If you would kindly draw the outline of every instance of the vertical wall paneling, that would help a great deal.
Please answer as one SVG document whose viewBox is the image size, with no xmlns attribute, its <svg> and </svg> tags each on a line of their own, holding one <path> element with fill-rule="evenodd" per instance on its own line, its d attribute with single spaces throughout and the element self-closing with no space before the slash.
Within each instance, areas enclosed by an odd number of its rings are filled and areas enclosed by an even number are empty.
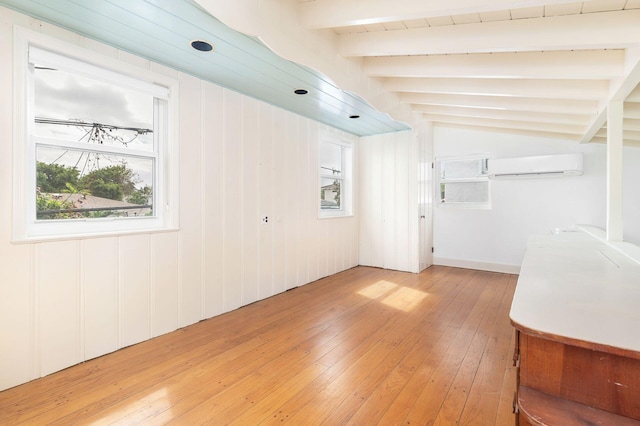
<svg viewBox="0 0 640 426">
<path fill-rule="evenodd" d="M 151 316 L 152 338 L 175 330 L 179 327 L 178 308 L 178 278 L 179 274 L 178 265 L 178 233 L 159 233 L 151 236 Z"/>
<path fill-rule="evenodd" d="M 37 283 L 38 291 L 37 300 L 39 304 L 38 309 L 40 348 L 40 374 L 45 375 L 81 361 L 80 354 L 80 307 L 78 251 L 78 241 L 66 241 L 38 245 L 36 252 Z"/>
<path fill-rule="evenodd" d="M 420 271 L 431 265 L 433 261 L 433 254 L 431 250 L 433 246 L 433 196 L 434 186 L 433 182 L 434 174 L 434 170 L 431 166 L 433 161 L 433 123 L 423 120 L 417 125 L 417 135 L 419 166 L 418 170 L 419 176 L 419 196 L 418 200 L 420 220 L 419 221 L 419 228 L 418 251 L 419 261 L 418 270 Z"/>
<path fill-rule="evenodd" d="M 89 239 L 81 241 L 81 255 L 82 259 L 81 272 L 81 286 L 83 297 L 83 307 L 82 314 L 83 324 L 82 328 L 83 338 L 83 359 L 90 359 L 100 356 L 118 349 L 118 243 L 117 238 L 102 238 L 100 239 Z"/>
<path fill-rule="evenodd" d="M 81 45 L 82 43 L 83 37 L 79 35 L 48 23 L 34 19 L 30 19 L 30 27 L 32 30 L 46 34 L 60 40 L 73 44 Z"/>
<path fill-rule="evenodd" d="M 37 376 L 39 369 L 39 362 L 36 358 L 38 344 L 36 337 L 37 324 L 36 319 L 36 299 L 35 278 L 33 272 L 34 246 L 13 246 L 7 241 L 10 230 L 10 221 L 2 220 L 2 235 L 7 239 L 0 244 L 0 256 L 3 266 L 2 278 L 0 282 L 0 389 L 8 388 L 27 381 Z M 9 213 L 10 203 L 3 207 L 3 213 Z M 0 159 L 1 165 L 4 159 Z"/>
<path fill-rule="evenodd" d="M 384 142 L 382 148 L 382 181 L 381 188 L 383 196 L 381 201 L 382 205 L 383 238 L 384 238 L 383 263 L 384 268 L 391 269 L 397 269 L 397 247 L 396 216 L 397 212 L 396 199 L 396 159 L 397 141 L 394 134 L 390 139 Z"/>
<path fill-rule="evenodd" d="M 411 147 L 412 132 L 393 133 L 361 138 L 359 145 L 359 157 L 360 230 L 359 234 L 360 248 L 360 264 L 415 272 L 418 268 L 418 246 L 412 232 L 416 232 L 417 216 L 417 198 L 411 194 L 418 191 L 418 182 L 416 158 Z"/>
<path fill-rule="evenodd" d="M 18 245 L 11 244 L 12 192 L 12 168 L 13 98 L 11 90 L 13 77 L 12 59 L 13 55 L 13 23 L 28 25 L 30 19 L 7 9 L 6 13 L 0 14 L 0 64 L 0 80 L 3 96 L 0 96 L 0 202 L 0 263 L 2 267 L 2 277 L 0 281 L 0 390 L 27 381 L 36 376 L 39 366 L 36 357 L 36 319 L 34 263 L 34 246 Z"/>
<path fill-rule="evenodd" d="M 151 302 L 150 277 L 150 235 L 136 235 L 132 236 L 120 237 L 119 251 L 120 309 L 120 346 L 125 347 L 149 339 L 151 334 L 150 306 Z"/>
<path fill-rule="evenodd" d="M 287 135 L 286 122 L 286 114 L 284 110 L 272 108 L 268 118 L 271 135 L 269 139 L 271 150 L 267 154 L 272 165 L 272 176 L 274 188 L 270 202 L 274 218 L 272 229 L 272 244 L 269 254 L 272 264 L 272 272 L 269 276 L 269 286 L 272 295 L 286 290 L 287 275 L 286 270 L 286 242 L 287 234 L 286 229 L 292 217 L 286 210 L 287 200 L 294 195 L 288 191 L 288 183 L 285 176 L 287 165 L 287 153 L 288 145 L 286 139 Z M 277 126 L 276 123 L 283 123 Z"/>
<path fill-rule="evenodd" d="M 409 265 L 410 259 L 409 246 L 413 240 L 413 236 L 410 232 L 410 225 L 415 218 L 414 208 L 417 208 L 417 202 L 409 206 L 409 191 L 414 188 L 410 185 L 410 177 L 412 177 L 410 165 L 416 162 L 416 157 L 411 155 L 412 137 L 405 137 L 406 133 L 396 133 L 395 138 L 394 145 L 396 153 L 395 158 L 395 172 L 394 189 L 395 197 L 394 203 L 395 215 L 395 232 L 396 244 L 394 269 L 407 271 L 411 269 Z M 410 218 L 409 214 L 410 210 L 413 214 Z"/>
<path fill-rule="evenodd" d="M 316 279 L 323 276 L 327 276 L 329 273 L 329 243 L 330 235 L 326 233 L 329 226 L 328 221 L 336 221 L 337 228 L 339 230 L 340 220 L 336 219 L 326 219 L 324 220 L 318 220 L 316 224 L 317 228 L 315 235 L 318 235 L 318 241 L 317 270 Z"/>
<path fill-rule="evenodd" d="M 202 171 L 204 184 L 206 189 L 203 193 L 204 207 L 203 227 L 204 251 L 203 255 L 204 271 L 204 299 L 205 305 L 203 317 L 207 318 L 224 313 L 223 296 L 223 210 L 225 205 L 223 197 L 225 181 L 223 171 L 224 158 L 223 153 L 223 142 L 224 138 L 223 129 L 223 88 L 209 83 L 204 83 L 203 130 L 204 143 L 203 148 L 203 156 L 206 166 Z"/>
<path fill-rule="evenodd" d="M 327 236 L 321 232 L 321 224 L 317 217 L 319 192 L 318 176 L 316 172 L 313 176 L 309 175 L 305 192 L 305 197 L 307 201 L 306 210 L 304 214 L 309 218 L 307 224 L 309 231 L 307 239 L 307 245 L 309 282 L 315 281 L 321 277 L 320 268 L 320 264 L 326 260 L 326 252 L 323 250 L 325 246 Z M 308 170 L 317 170 L 318 166 L 319 146 L 319 130 L 317 126 L 311 126 L 309 122 L 305 120 L 304 124 L 307 136 L 308 146 L 306 163 Z"/>
<path fill-rule="evenodd" d="M 180 326 L 185 326 L 199 321 L 202 317 L 202 225 L 201 221 L 204 186 L 202 180 L 202 147 L 203 143 L 202 126 L 202 86 L 201 81 L 193 77 L 181 74 L 179 79 L 180 83 L 180 218 L 179 252 L 180 272 L 180 307 L 179 314 Z"/>
<path fill-rule="evenodd" d="M 420 168 L 419 145 L 418 132 L 414 130 L 409 133 L 407 138 L 408 148 L 408 155 L 407 168 L 408 170 L 407 185 L 408 190 L 407 195 L 406 213 L 408 220 L 408 235 L 407 258 L 406 270 L 416 273 L 420 271 L 420 197 L 419 195 L 421 188 L 419 172 Z"/>
<path fill-rule="evenodd" d="M 274 108 L 269 105 L 262 104 L 257 112 L 258 117 L 252 117 L 255 121 L 259 136 L 259 143 L 253 151 L 255 155 L 257 183 L 255 191 L 246 194 L 254 199 L 258 206 L 251 219 L 252 225 L 256 230 L 255 240 L 251 243 L 258 252 L 256 265 L 257 291 L 256 297 L 263 298 L 268 297 L 273 294 L 273 277 L 274 263 L 273 242 L 278 214 L 274 200 L 277 194 L 281 194 L 282 189 L 274 178 L 274 168 L 278 167 L 273 158 L 275 129 L 273 123 Z M 262 222 L 264 217 L 268 218 L 266 223 Z"/>
<path fill-rule="evenodd" d="M 124 51 L 118 50 L 118 58 L 119 60 L 145 69 L 149 69 L 150 65 L 149 61 L 143 58 Z"/>
<path fill-rule="evenodd" d="M 311 221 L 317 218 L 312 216 L 309 208 L 310 198 L 314 195 L 309 193 L 312 178 L 303 171 L 309 167 L 309 162 L 310 140 L 307 121 L 297 118 L 297 131 L 296 139 L 299 143 L 298 156 L 297 160 L 299 177 L 297 191 L 297 197 L 299 201 L 297 208 L 298 221 L 299 225 L 299 233 L 297 258 L 298 268 L 298 286 L 313 280 L 310 272 L 309 260 L 311 248 L 310 245 L 310 233 Z"/>
<path fill-rule="evenodd" d="M 224 89 L 223 96 L 224 107 L 223 112 L 224 139 L 223 146 L 224 167 L 223 172 L 224 180 L 222 206 L 224 212 L 223 223 L 223 266 L 224 310 L 228 311 L 241 306 L 241 279 L 242 275 L 241 254 L 241 190 L 241 142 L 242 132 L 241 109 L 242 95 Z"/>
<path fill-rule="evenodd" d="M 373 140 L 370 138 L 365 142 L 362 138 L 360 142 L 359 161 L 359 169 L 360 193 L 358 203 L 358 211 L 365 213 L 360 215 L 360 227 L 359 252 L 360 256 L 359 263 L 363 265 L 372 265 L 373 245 L 369 243 L 371 232 L 372 213 L 371 210 L 374 191 L 370 190 L 370 184 L 372 176 L 372 148 Z"/>
<path fill-rule="evenodd" d="M 299 231 L 301 215 L 298 210 L 299 202 L 299 190 L 301 169 L 305 166 L 299 163 L 299 152 L 302 144 L 298 137 L 298 120 L 296 116 L 292 114 L 286 114 L 286 119 L 284 120 L 286 132 L 284 139 L 284 150 L 285 154 L 283 159 L 285 159 L 284 170 L 286 194 L 285 208 L 283 214 L 283 219 L 286 225 L 285 236 L 285 251 L 283 256 L 286 267 L 286 280 L 285 289 L 291 289 L 301 284 L 299 272 L 301 263 L 299 259 L 301 247 L 299 247 L 300 235 Z"/>
<path fill-rule="evenodd" d="M 0 118 L 0 257 L 4 269 L 0 285 L 0 391 L 118 349 L 230 310 L 358 264 L 358 217 L 318 220 L 318 152 L 320 135 L 327 132 L 352 141 L 356 150 L 359 139 L 321 124 L 79 36 L 61 29 L 4 9 L 0 17 L 0 58 L 5 66 L 0 68 Z M 11 243 L 12 209 L 13 62 L 12 33 L 16 23 L 139 67 L 179 79 L 179 174 L 180 222 L 178 231 L 73 239 L 53 242 Z M 261 214 L 269 216 L 269 225 L 261 225 Z"/>
<path fill-rule="evenodd" d="M 384 267 L 384 228 L 384 205 L 383 201 L 385 193 L 382 190 L 384 180 L 383 171 L 383 137 L 379 135 L 361 143 L 361 146 L 371 142 L 371 173 L 367 188 L 362 190 L 367 190 L 373 193 L 369 207 L 369 212 L 361 212 L 361 216 L 367 214 L 371 215 L 371 219 L 368 237 L 372 239 L 368 242 L 373 246 L 370 266 L 375 266 Z M 362 182 L 361 186 L 365 185 Z"/>
<path fill-rule="evenodd" d="M 245 97 L 242 101 L 242 113 L 239 118 L 242 126 L 241 165 L 241 185 L 240 189 L 241 199 L 241 259 L 242 305 L 253 303 L 258 299 L 258 274 L 260 262 L 258 255 L 260 245 L 258 241 L 262 236 L 262 229 L 270 230 L 273 219 L 269 206 L 262 203 L 265 192 L 260 190 L 258 183 L 261 179 L 263 170 L 269 169 L 270 163 L 262 164 L 261 148 L 264 143 L 268 143 L 268 137 L 261 127 L 262 120 L 258 113 L 258 101 Z M 268 224 L 263 224 L 260 217 L 262 214 L 270 218 Z M 268 185 L 272 181 L 268 178 L 261 182 Z M 261 257 L 267 258 L 266 250 Z"/>
</svg>

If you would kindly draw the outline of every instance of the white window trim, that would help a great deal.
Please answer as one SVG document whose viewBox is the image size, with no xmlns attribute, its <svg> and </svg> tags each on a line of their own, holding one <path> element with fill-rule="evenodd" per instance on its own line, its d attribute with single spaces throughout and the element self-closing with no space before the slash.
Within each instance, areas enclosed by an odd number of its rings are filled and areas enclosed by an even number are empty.
<svg viewBox="0 0 640 426">
<path fill-rule="evenodd" d="M 15 25 L 14 30 L 14 66 L 13 193 L 12 243 L 54 240 L 61 240 L 100 236 L 109 236 L 177 230 L 179 221 L 178 142 L 178 80 L 156 73 L 45 35 Z M 74 61 L 78 61 L 94 66 L 108 74 L 129 76 L 124 78 L 128 85 L 138 79 L 147 83 L 154 96 L 167 98 L 166 119 L 167 129 L 158 129 L 165 134 L 163 145 L 158 148 L 164 159 L 156 165 L 157 173 L 155 186 L 159 189 L 154 202 L 155 217 L 113 218 L 82 220 L 35 221 L 35 146 L 29 138 L 30 115 L 28 109 L 32 103 L 30 98 L 33 94 L 29 93 L 29 46 L 48 51 L 56 52 Z"/>
<path fill-rule="evenodd" d="M 318 218 L 322 219 L 346 217 L 353 216 L 353 187 L 354 165 L 354 144 L 344 140 L 334 135 L 321 135 L 318 147 L 318 182 L 317 186 Z M 340 179 L 342 180 L 341 193 L 341 209 L 321 209 L 320 189 L 322 184 L 322 178 L 329 178 L 334 177 L 320 173 L 320 154 L 324 143 L 329 143 L 343 147 L 342 156 L 342 167 Z"/>
<path fill-rule="evenodd" d="M 438 157 L 434 159 L 435 169 L 435 177 L 434 181 L 436 185 L 435 190 L 435 203 L 438 208 L 451 209 L 469 209 L 488 210 L 492 209 L 491 182 L 488 176 L 484 177 L 467 178 L 441 179 L 441 163 L 446 161 L 467 160 L 474 160 L 489 159 L 493 157 L 487 153 L 476 154 L 461 156 L 452 156 Z M 454 202 L 442 203 L 440 185 L 444 182 L 448 183 L 455 182 L 485 182 L 486 180 L 488 187 L 488 202 Z"/>
</svg>

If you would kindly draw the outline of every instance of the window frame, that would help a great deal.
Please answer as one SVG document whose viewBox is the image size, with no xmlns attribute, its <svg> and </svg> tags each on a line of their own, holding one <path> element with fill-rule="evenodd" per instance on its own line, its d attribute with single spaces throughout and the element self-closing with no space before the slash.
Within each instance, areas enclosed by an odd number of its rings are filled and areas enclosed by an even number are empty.
<svg viewBox="0 0 640 426">
<path fill-rule="evenodd" d="M 318 151 L 318 217 L 319 219 L 353 216 L 353 207 L 353 144 L 345 140 L 335 136 L 324 135 L 320 139 Z M 327 144 L 338 145 L 341 149 L 341 172 L 339 177 L 332 174 L 323 173 L 321 161 L 323 147 Z M 339 209 L 330 209 L 322 208 L 322 200 L 321 195 L 323 179 L 332 179 L 341 181 L 340 191 L 341 201 Z"/>
<path fill-rule="evenodd" d="M 13 184 L 13 227 L 12 242 L 23 242 L 79 238 L 174 230 L 178 229 L 178 160 L 177 156 L 178 116 L 178 80 L 159 74 L 48 36 L 19 27 L 14 27 L 14 105 Z M 154 98 L 154 161 L 153 216 L 40 220 L 36 220 L 36 186 L 37 147 L 40 142 L 44 146 L 67 147 L 75 144 L 83 151 L 99 151 L 104 149 L 93 145 L 84 147 L 70 140 L 61 145 L 59 140 L 34 135 L 33 110 L 35 100 L 33 90 L 33 76 L 30 69 L 30 52 L 31 47 L 51 58 L 70 64 L 82 63 L 85 70 L 93 70 L 99 73 L 98 80 L 117 84 L 122 87 L 150 93 Z M 138 153 L 114 147 L 108 151 L 118 155 L 136 157 Z M 84 73 L 73 71 L 80 76 Z"/>
<path fill-rule="evenodd" d="M 451 156 L 439 157 L 434 159 L 436 177 L 435 182 L 436 205 L 440 208 L 469 209 L 492 209 L 491 196 L 491 182 L 488 176 L 488 170 L 484 175 L 472 177 L 454 178 L 442 178 L 442 162 L 478 160 L 484 161 L 485 165 L 484 167 L 487 171 L 487 165 L 491 155 L 486 153 L 463 156 Z M 486 182 L 487 186 L 487 200 L 480 202 L 446 202 L 442 197 L 442 184 L 451 183 L 477 183 L 479 182 Z"/>
</svg>

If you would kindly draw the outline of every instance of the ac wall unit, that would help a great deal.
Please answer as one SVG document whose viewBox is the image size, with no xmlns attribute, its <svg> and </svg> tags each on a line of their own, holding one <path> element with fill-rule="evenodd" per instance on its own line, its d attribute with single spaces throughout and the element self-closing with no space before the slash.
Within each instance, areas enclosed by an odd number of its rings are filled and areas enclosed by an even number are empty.
<svg viewBox="0 0 640 426">
<path fill-rule="evenodd" d="M 583 174 L 583 153 L 576 153 L 574 154 L 548 155 L 542 156 L 495 159 L 488 159 L 488 175 L 490 179 L 508 179 L 531 178 L 557 177 L 566 176 L 575 176 Z"/>
</svg>

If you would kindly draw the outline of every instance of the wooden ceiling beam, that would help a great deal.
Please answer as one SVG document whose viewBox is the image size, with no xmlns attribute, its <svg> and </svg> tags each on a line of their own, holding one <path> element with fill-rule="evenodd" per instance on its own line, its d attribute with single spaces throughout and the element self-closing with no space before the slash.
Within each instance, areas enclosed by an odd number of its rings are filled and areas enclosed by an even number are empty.
<svg viewBox="0 0 640 426">
<path fill-rule="evenodd" d="M 622 77 L 624 70 L 625 53 L 623 49 L 614 49 L 610 50 L 550 51 L 540 52 L 516 52 L 445 55 L 382 57 L 365 57 L 363 63 L 365 73 L 370 76 L 381 77 L 420 77 L 441 78 L 446 77 L 469 78 L 517 78 L 540 79 L 610 79 Z"/>
<path fill-rule="evenodd" d="M 607 111 L 609 104 L 613 101 L 622 101 L 631 102 L 635 101 L 635 96 L 640 93 L 640 47 L 637 46 L 633 48 L 626 49 L 625 60 L 625 69 L 624 76 L 620 78 L 612 80 L 610 86 L 610 91 L 607 96 L 602 98 L 599 114 L 593 120 L 583 136 L 582 143 L 588 143 L 601 128 L 605 123 L 607 119 Z"/>
<path fill-rule="evenodd" d="M 437 123 L 443 123 L 502 128 L 530 130 L 537 131 L 550 132 L 560 134 L 572 135 L 572 139 L 581 135 L 584 131 L 584 126 L 576 125 L 571 125 L 548 123 L 540 123 L 532 121 L 523 121 L 507 120 L 483 118 L 461 117 L 437 114 L 423 114 L 424 119 Z"/>
<path fill-rule="evenodd" d="M 300 20 L 303 26 L 309 29 L 318 29 L 370 24 L 445 16 L 495 12 L 505 10 L 575 3 L 575 0 L 485 0 L 480 2 L 476 0 L 432 0 L 428 1 L 412 0 L 377 0 L 357 1 L 331 0 L 304 1 L 298 5 Z"/>
<path fill-rule="evenodd" d="M 562 113 L 569 111 L 576 114 L 596 115 L 598 111 L 598 101 L 594 100 L 575 100 L 508 97 L 481 95 L 439 94 L 423 93 L 400 93 L 399 98 L 401 102 L 414 104 L 469 107 L 504 110 L 512 109 L 520 111 Z"/>
<path fill-rule="evenodd" d="M 532 98 L 597 100 L 607 96 L 609 89 L 609 81 L 605 80 L 547 80 L 513 79 L 474 79 L 420 78 L 384 78 L 383 83 L 385 90 L 400 92 L 412 92 L 452 94 L 483 95 L 525 97 Z"/>
<path fill-rule="evenodd" d="M 502 110 L 479 108 L 459 107 L 424 105 L 412 105 L 412 110 L 421 113 L 456 116 L 461 117 L 486 118 L 501 120 L 528 121 L 532 121 L 544 123 L 553 123 L 586 126 L 589 122 L 590 116 L 570 113 L 528 112 L 530 111 Z"/>
<path fill-rule="evenodd" d="M 476 131 L 483 131 L 495 133 L 512 134 L 531 136 L 548 138 L 569 140 L 574 141 L 579 141 L 580 135 L 565 133 L 553 132 L 541 130 L 537 130 L 513 128 L 493 127 L 486 125 L 481 126 L 455 123 L 438 122 L 440 123 L 433 123 L 438 127 L 446 127 L 460 129 L 464 129 Z"/>
<path fill-rule="evenodd" d="M 343 56 L 386 56 L 440 54 L 571 50 L 622 48 L 637 46 L 640 42 L 640 10 L 623 10 L 621 11 L 561 16 L 433 27 L 377 32 L 343 34 L 339 36 L 338 51 Z"/>
</svg>

